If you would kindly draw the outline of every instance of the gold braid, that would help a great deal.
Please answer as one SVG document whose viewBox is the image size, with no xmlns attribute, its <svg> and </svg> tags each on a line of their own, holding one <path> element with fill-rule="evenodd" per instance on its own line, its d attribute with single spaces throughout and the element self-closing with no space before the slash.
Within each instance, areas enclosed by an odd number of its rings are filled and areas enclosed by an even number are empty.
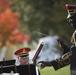
<svg viewBox="0 0 76 75">
<path fill-rule="evenodd" d="M 72 36 L 71 41 L 76 47 L 76 41 L 75 36 L 76 30 L 75 30 Z"/>
</svg>

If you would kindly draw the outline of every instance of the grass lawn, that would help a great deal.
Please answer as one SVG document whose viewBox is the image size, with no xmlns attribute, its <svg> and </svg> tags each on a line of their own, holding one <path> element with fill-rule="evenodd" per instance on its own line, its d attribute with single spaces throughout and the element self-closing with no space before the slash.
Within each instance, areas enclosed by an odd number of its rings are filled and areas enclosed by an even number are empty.
<svg viewBox="0 0 76 75">
<path fill-rule="evenodd" d="M 70 66 L 69 65 L 65 67 L 55 71 L 53 67 L 45 67 L 44 69 L 40 70 L 41 74 L 42 75 L 70 75 Z"/>
</svg>

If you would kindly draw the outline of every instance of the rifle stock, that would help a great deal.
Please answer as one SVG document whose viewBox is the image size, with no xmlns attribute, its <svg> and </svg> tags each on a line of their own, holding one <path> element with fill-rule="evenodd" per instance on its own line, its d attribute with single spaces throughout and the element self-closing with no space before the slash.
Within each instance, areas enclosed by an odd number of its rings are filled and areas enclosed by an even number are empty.
<svg viewBox="0 0 76 75">
<path fill-rule="evenodd" d="M 40 52 L 44 45 L 43 41 L 38 47 L 36 52 L 32 60 L 33 62 L 34 64 Z"/>
</svg>

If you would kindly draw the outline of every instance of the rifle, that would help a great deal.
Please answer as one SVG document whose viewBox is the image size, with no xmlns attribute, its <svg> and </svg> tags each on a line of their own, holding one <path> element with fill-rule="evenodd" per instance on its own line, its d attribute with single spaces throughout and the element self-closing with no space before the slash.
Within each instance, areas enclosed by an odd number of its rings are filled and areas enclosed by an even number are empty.
<svg viewBox="0 0 76 75">
<path fill-rule="evenodd" d="M 41 43 L 38 47 L 36 52 L 32 60 L 33 62 L 34 63 L 35 63 L 38 56 L 40 52 L 44 45 L 44 43 L 42 41 Z"/>
</svg>

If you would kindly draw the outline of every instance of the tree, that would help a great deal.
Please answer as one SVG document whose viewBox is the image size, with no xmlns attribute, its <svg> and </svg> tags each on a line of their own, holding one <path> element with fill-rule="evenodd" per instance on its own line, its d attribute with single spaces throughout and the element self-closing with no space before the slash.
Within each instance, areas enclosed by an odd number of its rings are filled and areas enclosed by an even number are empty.
<svg viewBox="0 0 76 75">
<path fill-rule="evenodd" d="M 7 44 L 12 44 L 19 43 L 23 42 L 24 38 L 25 38 L 24 33 L 19 31 L 20 25 L 20 20 L 19 13 L 17 12 L 13 12 L 10 7 L 11 7 L 12 2 L 11 4 L 8 0 L 0 0 L 0 7 L 1 5 L 0 12 L 0 46 L 3 46 Z M 20 37 L 17 37 L 18 36 Z"/>
<path fill-rule="evenodd" d="M 12 9 L 19 12 L 21 15 L 20 22 L 21 20 L 21 27 L 23 31 L 26 32 L 25 29 L 26 31 L 26 28 L 28 33 L 30 30 L 30 35 L 31 33 L 32 37 L 34 40 L 39 38 L 42 37 L 43 37 L 43 35 L 37 34 L 34 35 L 33 33 L 34 31 L 38 31 L 48 35 L 60 35 L 58 36 L 62 37 L 68 41 L 70 41 L 71 33 L 72 35 L 73 30 L 71 30 L 71 27 L 68 22 L 66 16 L 67 18 L 67 12 L 65 6 L 66 3 L 73 4 L 74 4 L 75 0 L 71 1 L 67 0 L 66 2 L 66 0 L 62 1 L 63 0 L 56 0 L 58 1 L 54 0 L 30 0 L 32 1 L 28 0 L 14 0 L 12 1 L 14 5 L 13 5 Z M 67 27 L 68 29 L 68 30 L 66 29 Z M 65 35 L 66 33 L 66 37 Z"/>
</svg>

